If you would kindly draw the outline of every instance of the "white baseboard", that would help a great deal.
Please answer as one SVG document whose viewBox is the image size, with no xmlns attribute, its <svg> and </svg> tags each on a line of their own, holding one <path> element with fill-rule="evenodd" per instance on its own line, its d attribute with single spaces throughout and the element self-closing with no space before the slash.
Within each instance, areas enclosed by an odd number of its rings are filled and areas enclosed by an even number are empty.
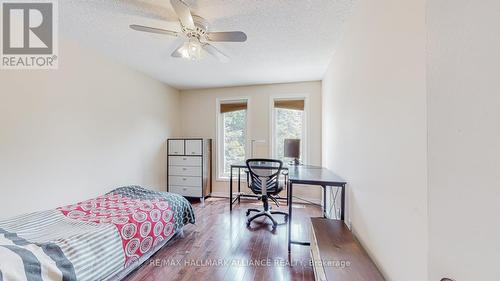
<svg viewBox="0 0 500 281">
<path fill-rule="evenodd" d="M 229 198 L 229 197 L 228 193 L 222 192 L 212 192 L 210 195 L 210 196 L 220 198 Z"/>
</svg>

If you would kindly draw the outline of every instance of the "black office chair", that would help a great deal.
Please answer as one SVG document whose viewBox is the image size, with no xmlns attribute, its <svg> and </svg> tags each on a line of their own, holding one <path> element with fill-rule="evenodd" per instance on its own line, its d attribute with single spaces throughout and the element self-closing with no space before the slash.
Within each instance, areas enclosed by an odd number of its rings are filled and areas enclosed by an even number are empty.
<svg viewBox="0 0 500 281">
<path fill-rule="evenodd" d="M 259 199 L 263 201 L 264 210 L 252 209 L 248 209 L 246 213 L 247 217 L 252 212 L 258 212 L 253 216 L 247 219 L 247 227 L 249 227 L 252 221 L 258 217 L 265 216 L 271 220 L 273 224 L 273 231 L 277 228 L 277 223 L 271 214 L 279 214 L 283 215 L 286 223 L 288 219 L 288 214 L 280 211 L 271 211 L 271 207 L 269 205 L 269 199 L 270 199 L 277 203 L 275 196 L 283 190 L 283 186 L 280 185 L 279 178 L 281 174 L 283 165 L 282 161 L 273 159 L 248 159 L 246 163 L 250 179 L 249 186 L 254 193 L 259 195 Z"/>
</svg>

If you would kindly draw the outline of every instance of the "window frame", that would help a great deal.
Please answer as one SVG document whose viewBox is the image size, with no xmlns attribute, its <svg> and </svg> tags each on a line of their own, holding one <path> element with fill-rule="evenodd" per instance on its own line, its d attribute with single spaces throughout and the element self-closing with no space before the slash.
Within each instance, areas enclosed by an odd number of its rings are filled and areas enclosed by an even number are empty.
<svg viewBox="0 0 500 281">
<path fill-rule="evenodd" d="M 250 129 L 250 120 L 249 116 L 250 108 L 250 97 L 243 97 L 216 98 L 216 144 L 217 148 L 216 155 L 216 181 L 221 181 L 225 182 L 229 181 L 229 176 L 224 176 L 224 135 L 223 116 L 220 111 L 221 107 L 221 104 L 229 102 L 246 102 L 247 106 L 246 111 L 245 138 L 245 158 L 249 158 Z"/>
<path fill-rule="evenodd" d="M 269 128 L 270 150 L 270 154 L 272 158 L 277 158 L 276 153 L 276 141 L 275 137 L 276 127 L 276 118 L 274 108 L 275 110 L 274 104 L 275 100 L 292 100 L 303 99 L 304 101 L 303 127 L 302 130 L 303 139 L 301 142 L 301 149 L 304 157 L 300 159 L 302 163 L 309 163 L 310 148 L 309 143 L 309 131 L 310 109 L 310 95 L 307 93 L 299 93 L 297 94 L 293 94 L 271 95 L 269 99 L 269 111 L 270 121 Z"/>
</svg>

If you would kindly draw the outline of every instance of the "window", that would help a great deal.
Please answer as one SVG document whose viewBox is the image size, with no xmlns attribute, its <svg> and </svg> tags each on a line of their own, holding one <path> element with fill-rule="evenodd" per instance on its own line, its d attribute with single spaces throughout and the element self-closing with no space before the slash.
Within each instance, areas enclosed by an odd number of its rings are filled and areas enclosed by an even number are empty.
<svg viewBox="0 0 500 281">
<path fill-rule="evenodd" d="M 300 99 L 274 99 L 272 112 L 273 118 L 272 122 L 273 134 L 273 157 L 281 160 L 286 163 L 293 159 L 284 157 L 284 143 L 285 139 L 300 139 L 300 158 L 303 163 L 306 158 L 306 140 L 305 135 L 306 129 L 305 116 L 306 118 L 305 105 L 305 98 Z"/>
<path fill-rule="evenodd" d="M 228 178 L 230 174 L 230 164 L 243 163 L 246 157 L 247 131 L 247 100 L 234 100 L 232 101 L 223 101 L 219 102 L 218 133 L 218 146 L 219 150 L 218 155 L 218 178 Z"/>
</svg>

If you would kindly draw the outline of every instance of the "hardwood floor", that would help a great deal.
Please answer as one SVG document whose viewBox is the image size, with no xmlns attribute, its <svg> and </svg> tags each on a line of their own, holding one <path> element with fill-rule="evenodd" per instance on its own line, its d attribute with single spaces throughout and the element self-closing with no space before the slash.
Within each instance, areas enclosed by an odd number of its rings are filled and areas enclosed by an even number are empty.
<svg viewBox="0 0 500 281">
<path fill-rule="evenodd" d="M 271 223 L 264 218 L 257 218 L 247 229 L 245 212 L 247 208 L 262 208 L 262 202 L 242 200 L 241 205 L 236 205 L 230 214 L 228 199 L 216 198 L 210 198 L 205 201 L 205 205 L 198 203 L 193 203 L 196 215 L 196 225 L 189 225 L 184 228 L 184 237 L 176 239 L 158 252 L 124 280 L 129 281 L 170 280 L 195 280 L 232 281 L 305 280 L 314 280 L 313 270 L 310 264 L 309 246 L 292 245 L 290 260 L 287 250 L 287 224 L 279 225 L 275 233 L 271 233 Z M 320 207 L 309 205 L 294 204 L 294 214 L 292 228 L 294 238 L 309 241 L 310 222 L 308 217 L 321 215 Z M 283 222 L 282 216 L 277 216 L 278 223 Z M 287 211 L 287 206 L 283 206 L 279 209 Z"/>
</svg>

